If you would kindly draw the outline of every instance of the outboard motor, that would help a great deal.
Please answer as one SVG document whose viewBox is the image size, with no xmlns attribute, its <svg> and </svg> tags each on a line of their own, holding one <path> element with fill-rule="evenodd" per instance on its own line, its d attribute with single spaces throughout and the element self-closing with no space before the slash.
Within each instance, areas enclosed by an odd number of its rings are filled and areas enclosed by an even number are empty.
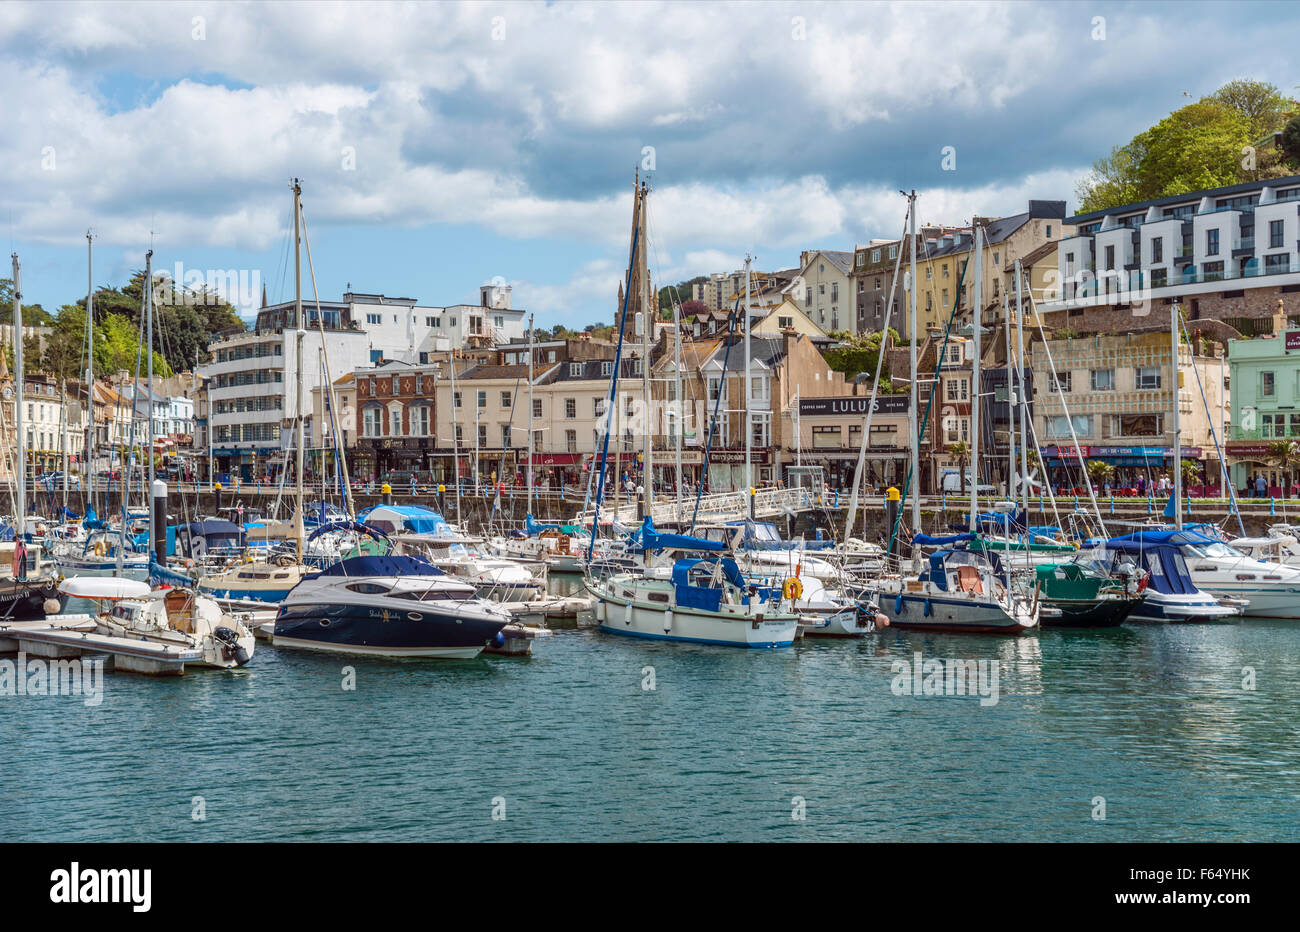
<svg viewBox="0 0 1300 932">
<path fill-rule="evenodd" d="M 229 661 L 233 660 L 237 666 L 241 666 L 249 662 L 249 654 L 238 642 L 238 636 L 235 631 L 227 627 L 222 626 L 215 629 L 213 633 L 214 639 L 222 645 L 222 656 L 224 660 Z"/>
</svg>

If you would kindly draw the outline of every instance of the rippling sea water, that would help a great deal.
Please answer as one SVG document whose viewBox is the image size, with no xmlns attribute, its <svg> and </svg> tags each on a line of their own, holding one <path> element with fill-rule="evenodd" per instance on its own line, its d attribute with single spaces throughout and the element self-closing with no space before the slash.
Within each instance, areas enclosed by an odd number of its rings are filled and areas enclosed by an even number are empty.
<svg viewBox="0 0 1300 932">
<path fill-rule="evenodd" d="M 73 697 L 0 697 L 0 744 L 5 750 L 5 788 L 0 793 L 0 840 L 85 841 L 757 840 L 1008 841 L 1294 840 L 1300 816 L 1300 624 L 1250 621 L 1216 626 L 1133 626 L 1101 631 L 1046 631 L 1031 637 L 928 635 L 890 630 L 858 641 L 806 641 L 789 650 L 765 652 L 630 640 L 591 629 L 558 631 L 529 658 L 490 657 L 472 661 L 388 661 L 273 649 L 260 641 L 251 665 L 230 673 L 205 671 L 167 680 L 108 673 L 102 705 L 89 709 Z M 893 660 L 998 659 L 1000 701 L 984 708 L 975 697 L 894 695 Z M 356 690 L 341 689 L 346 665 L 355 667 Z M 203 797 L 207 820 L 193 821 L 194 797 Z M 1256 690 L 1242 689 L 1245 667 L 1255 669 Z M 1105 797 L 1106 819 L 1094 820 L 1094 797 Z M 792 820 L 796 796 L 804 800 L 806 819 Z M 655 689 L 642 688 L 651 667 Z"/>
</svg>

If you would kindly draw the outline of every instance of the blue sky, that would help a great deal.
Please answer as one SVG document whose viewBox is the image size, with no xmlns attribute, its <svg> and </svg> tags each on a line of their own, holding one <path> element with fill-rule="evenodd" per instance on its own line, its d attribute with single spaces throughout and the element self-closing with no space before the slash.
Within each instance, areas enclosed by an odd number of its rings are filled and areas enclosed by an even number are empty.
<svg viewBox="0 0 1300 932">
<path fill-rule="evenodd" d="M 50 309 L 85 292 L 85 229 L 96 232 L 96 282 L 120 284 L 153 241 L 157 268 L 241 270 L 261 276 L 272 299 L 291 296 L 292 276 L 284 273 L 291 176 L 300 176 L 322 298 L 346 288 L 415 297 L 434 306 L 476 300 L 479 284 L 499 275 L 514 284 L 515 304 L 537 311 L 539 324 L 579 326 L 611 317 L 627 249 L 632 173 L 652 146 L 651 272 L 659 283 L 735 268 L 751 252 L 760 268 L 793 267 L 802 248 L 840 248 L 899 233 L 903 187 L 919 189 L 923 221 L 950 222 L 1022 210 L 1028 197 L 1075 201 L 1074 184 L 1096 158 L 1178 107 L 1238 76 L 1269 80 L 1294 96 L 1300 79 L 1288 40 L 1300 33 L 1300 6 L 1293 4 L 996 4 L 638 3 L 599 4 L 0 4 L 0 76 L 7 130 L 0 142 L 0 222 L 24 261 L 24 295 Z M 956 147 L 957 170 L 940 169 L 943 147 Z"/>
</svg>

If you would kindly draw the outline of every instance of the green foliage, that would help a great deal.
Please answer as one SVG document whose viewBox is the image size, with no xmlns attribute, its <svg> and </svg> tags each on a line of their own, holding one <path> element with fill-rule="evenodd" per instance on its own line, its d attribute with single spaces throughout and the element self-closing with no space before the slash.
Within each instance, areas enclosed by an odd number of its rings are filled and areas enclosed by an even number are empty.
<svg viewBox="0 0 1300 932">
<path fill-rule="evenodd" d="M 1101 210 L 1128 203 L 1237 183 L 1278 174 L 1279 153 L 1257 151 L 1253 165 L 1243 155 L 1243 149 L 1279 130 L 1295 109 L 1294 103 L 1281 96 L 1273 84 L 1238 79 L 1223 86 L 1215 93 L 1179 109 L 1094 163 L 1092 172 L 1076 186 L 1082 212 Z"/>
<path fill-rule="evenodd" d="M 1287 122 L 1281 133 L 1281 147 L 1283 156 L 1294 166 L 1300 167 L 1300 116 L 1296 116 Z"/>
<path fill-rule="evenodd" d="M 0 324 L 13 324 L 13 280 L 9 278 L 0 278 Z M 48 326 L 53 317 L 39 304 L 30 304 L 24 303 L 22 308 L 24 326 Z"/>
<path fill-rule="evenodd" d="M 669 286 L 664 286 L 658 290 L 658 306 L 661 312 L 666 311 L 668 312 L 664 319 L 671 319 L 671 313 L 674 302 L 681 304 L 693 298 L 693 285 L 708 282 L 708 276 L 701 275 Z"/>
<path fill-rule="evenodd" d="M 854 335 L 842 331 L 838 331 L 829 335 L 840 340 L 841 344 L 825 351 L 824 355 L 828 364 L 834 370 L 842 372 L 851 377 L 864 371 L 874 378 L 881 350 L 882 333 L 878 331 Z M 895 329 L 891 328 L 887 332 L 891 346 L 896 346 L 900 339 Z M 887 360 L 881 371 L 882 384 L 889 379 L 891 374 Z"/>
<path fill-rule="evenodd" d="M 1103 484 L 1114 475 L 1115 469 L 1113 465 L 1102 460 L 1089 460 L 1086 467 L 1090 478 L 1094 485 L 1098 485 Z"/>
</svg>

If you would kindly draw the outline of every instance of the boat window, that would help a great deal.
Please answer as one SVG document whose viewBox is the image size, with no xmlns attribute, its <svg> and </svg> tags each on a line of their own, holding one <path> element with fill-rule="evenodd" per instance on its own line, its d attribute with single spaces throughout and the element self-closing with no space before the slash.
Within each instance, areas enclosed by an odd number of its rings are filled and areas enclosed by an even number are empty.
<svg viewBox="0 0 1300 932">
<path fill-rule="evenodd" d="M 460 595 L 443 588 L 435 588 L 426 590 L 410 590 L 392 593 L 393 597 L 421 601 L 430 601 L 449 600 L 468 597 Z"/>
<path fill-rule="evenodd" d="M 1230 558 L 1239 558 L 1247 556 L 1240 551 L 1222 542 L 1214 541 L 1185 545 L 1186 549 L 1195 556 L 1205 558 L 1217 558 L 1221 559 Z"/>
<path fill-rule="evenodd" d="M 647 594 L 647 598 L 651 601 L 660 602 L 668 602 L 669 600 L 667 593 L 653 592 Z"/>
<path fill-rule="evenodd" d="M 389 587 L 378 584 L 366 582 L 352 584 L 346 587 L 351 591 L 366 594 L 376 594 L 387 593 Z"/>
<path fill-rule="evenodd" d="M 285 573 L 275 573 L 274 578 L 278 580 L 281 579 L 288 579 L 291 574 Z"/>
</svg>

